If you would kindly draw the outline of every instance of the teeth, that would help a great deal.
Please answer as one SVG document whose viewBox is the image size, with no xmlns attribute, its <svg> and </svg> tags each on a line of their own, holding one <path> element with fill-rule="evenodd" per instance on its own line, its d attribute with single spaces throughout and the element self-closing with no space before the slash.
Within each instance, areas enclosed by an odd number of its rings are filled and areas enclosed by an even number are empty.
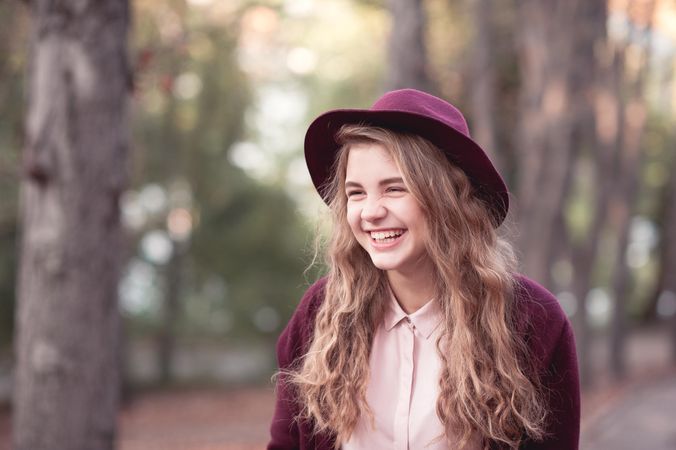
<svg viewBox="0 0 676 450">
<path fill-rule="evenodd" d="M 373 239 L 378 240 L 383 240 L 392 238 L 400 236 L 403 232 L 404 231 L 398 230 L 396 231 L 392 230 L 391 231 L 377 232 L 371 232 L 370 234 Z"/>
</svg>

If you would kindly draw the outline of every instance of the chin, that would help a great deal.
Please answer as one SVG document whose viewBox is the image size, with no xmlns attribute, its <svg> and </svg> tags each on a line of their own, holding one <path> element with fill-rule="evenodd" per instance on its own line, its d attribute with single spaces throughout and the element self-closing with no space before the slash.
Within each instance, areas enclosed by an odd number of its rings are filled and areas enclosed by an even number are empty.
<svg viewBox="0 0 676 450">
<path fill-rule="evenodd" d="M 391 270 L 395 270 L 400 267 L 399 262 L 395 261 L 389 261 L 382 258 L 373 258 L 372 256 L 371 260 L 374 266 L 379 269 L 386 271 Z"/>
</svg>

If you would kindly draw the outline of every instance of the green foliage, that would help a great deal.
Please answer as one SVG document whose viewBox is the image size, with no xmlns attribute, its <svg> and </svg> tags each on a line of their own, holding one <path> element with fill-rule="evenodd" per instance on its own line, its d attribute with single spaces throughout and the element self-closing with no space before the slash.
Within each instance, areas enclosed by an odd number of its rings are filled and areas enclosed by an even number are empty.
<svg viewBox="0 0 676 450">
<path fill-rule="evenodd" d="M 251 86 L 236 61 L 237 29 L 236 24 L 245 9 L 221 17 L 217 23 L 199 11 L 181 11 L 169 8 L 174 14 L 152 8 L 150 4 L 140 6 L 136 47 L 143 68 L 137 74 L 137 113 L 134 125 L 137 152 L 134 185 L 138 190 L 152 181 L 168 193 L 176 183 L 183 185 L 191 199 L 179 206 L 186 207 L 192 212 L 194 227 L 181 270 L 182 333 L 191 335 L 252 336 L 259 333 L 275 335 L 288 316 L 283 306 L 297 301 L 302 291 L 304 228 L 295 211 L 295 205 L 283 191 L 254 180 L 232 165 L 228 157 L 231 146 L 246 137 L 245 112 L 251 103 Z M 146 230 L 164 229 L 167 215 L 172 207 L 170 198 L 168 207 L 142 227 L 137 236 L 140 240 Z M 136 318 L 150 327 L 159 326 L 161 314 L 141 315 Z M 168 14 L 175 19 L 173 34 L 168 37 L 163 20 Z M 268 319 L 255 319 L 262 309 Z M 160 283 L 159 290 L 166 291 L 168 283 Z"/>
<path fill-rule="evenodd" d="M 17 225 L 18 208 L 19 164 L 20 148 L 22 141 L 24 106 L 23 97 L 23 75 L 25 63 L 26 12 L 20 2 L 2 2 L 0 6 L 0 348 L 9 346 L 12 337 L 15 297 L 15 288 L 18 238 Z"/>
<path fill-rule="evenodd" d="M 261 307 L 272 306 L 281 313 L 290 302 L 295 303 L 301 294 L 302 274 L 304 263 L 301 254 L 304 244 L 303 230 L 294 216 L 294 204 L 282 193 L 274 193 L 260 186 L 255 187 L 240 174 L 240 184 L 232 184 L 230 194 L 219 205 L 214 204 L 202 217 L 202 222 L 194 237 L 193 245 L 195 264 L 199 271 L 221 273 L 227 282 L 227 295 L 226 304 L 236 316 L 245 319 L 235 324 L 235 330 L 245 332 L 250 325 L 248 321 Z"/>
<path fill-rule="evenodd" d="M 15 297 L 14 282 L 16 278 L 16 267 L 17 261 L 15 244 L 17 236 L 15 227 L 0 235 L 0 350 L 4 347 L 8 346 L 11 341 L 14 327 L 13 323 L 15 304 Z"/>
</svg>

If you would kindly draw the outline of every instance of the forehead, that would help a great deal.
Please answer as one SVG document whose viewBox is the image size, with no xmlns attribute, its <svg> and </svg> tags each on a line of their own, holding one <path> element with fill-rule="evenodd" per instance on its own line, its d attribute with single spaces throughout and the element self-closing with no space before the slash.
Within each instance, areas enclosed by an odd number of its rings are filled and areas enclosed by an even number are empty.
<svg viewBox="0 0 676 450">
<path fill-rule="evenodd" d="M 395 176 L 401 176 L 401 172 L 399 168 L 389 152 L 383 145 L 375 143 L 359 143 L 351 146 L 348 151 L 346 170 L 346 180 L 357 181 L 356 179 L 374 179 L 389 178 Z"/>
</svg>

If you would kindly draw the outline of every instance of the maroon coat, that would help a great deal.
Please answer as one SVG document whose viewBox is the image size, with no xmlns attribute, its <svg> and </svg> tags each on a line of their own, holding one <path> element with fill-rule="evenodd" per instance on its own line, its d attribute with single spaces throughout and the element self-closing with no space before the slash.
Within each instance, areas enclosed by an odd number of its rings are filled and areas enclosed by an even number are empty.
<svg viewBox="0 0 676 450">
<path fill-rule="evenodd" d="M 549 399 L 549 411 L 548 436 L 541 442 L 526 441 L 520 448 L 524 450 L 578 450 L 580 418 L 580 390 L 574 337 L 570 323 L 553 295 L 540 285 L 524 276 L 518 276 L 519 286 L 516 292 L 519 314 L 523 319 L 522 324 L 526 326 L 526 340 Z M 271 427 L 271 438 L 267 450 L 333 450 L 334 436 L 321 435 L 314 436 L 309 422 L 293 420 L 298 412 L 298 404 L 285 384 L 281 377 L 277 385 L 277 400 Z M 277 345 L 277 355 L 280 368 L 287 369 L 298 363 L 307 350 L 311 339 L 316 314 L 323 299 L 323 290 L 326 280 L 322 278 L 307 290 L 291 319 L 279 338 Z"/>
</svg>

